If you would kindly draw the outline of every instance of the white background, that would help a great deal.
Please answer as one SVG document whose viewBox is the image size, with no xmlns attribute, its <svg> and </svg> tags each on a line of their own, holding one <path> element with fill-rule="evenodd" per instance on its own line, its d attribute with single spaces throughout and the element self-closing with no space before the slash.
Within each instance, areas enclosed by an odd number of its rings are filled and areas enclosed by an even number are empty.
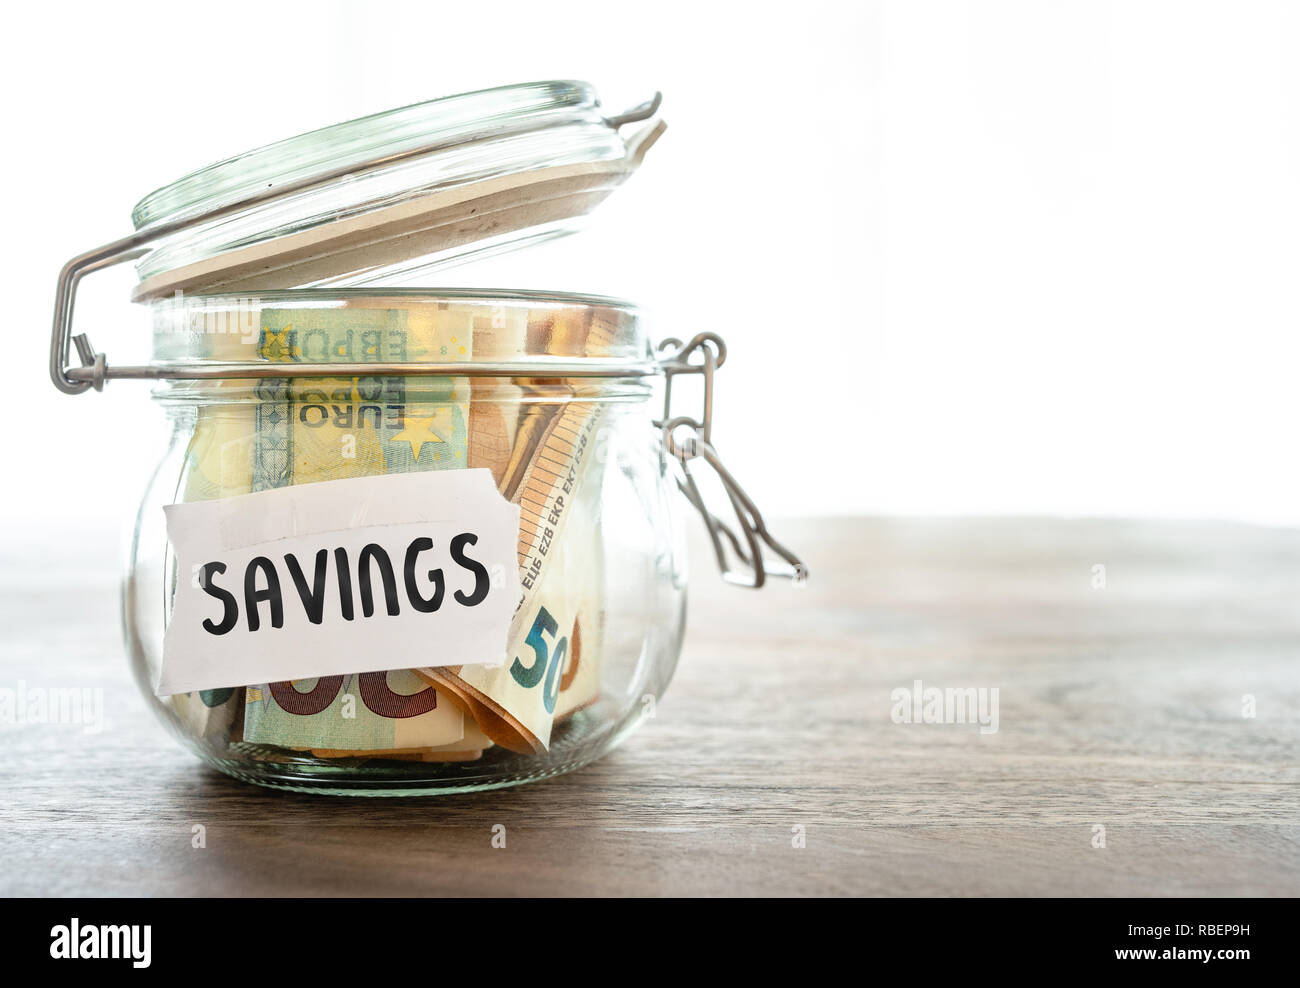
<svg viewBox="0 0 1300 988">
<path fill-rule="evenodd" d="M 732 360 L 719 376 L 717 446 L 770 515 L 859 513 L 1040 513 L 1226 517 L 1287 524 L 1300 520 L 1296 443 L 1297 271 L 1300 267 L 1300 13 L 1276 3 L 1098 2 L 799 4 L 263 3 L 28 5 L 12 10 L 0 79 L 4 96 L 6 517 L 9 529 L 37 537 L 63 522 L 125 524 L 161 446 L 161 416 L 143 384 L 113 383 L 103 395 L 60 396 L 44 369 L 55 274 L 68 256 L 129 232 L 129 209 L 144 194 L 207 162 L 314 127 L 438 95 L 539 78 L 587 78 L 616 110 L 662 88 L 668 130 L 639 175 L 605 205 L 579 262 L 545 271 L 551 288 L 626 294 L 653 307 L 659 336 L 717 329 L 730 341 Z M 132 273 L 126 268 L 87 281 L 77 323 L 113 359 L 140 357 L 147 321 L 126 299 Z"/>
</svg>

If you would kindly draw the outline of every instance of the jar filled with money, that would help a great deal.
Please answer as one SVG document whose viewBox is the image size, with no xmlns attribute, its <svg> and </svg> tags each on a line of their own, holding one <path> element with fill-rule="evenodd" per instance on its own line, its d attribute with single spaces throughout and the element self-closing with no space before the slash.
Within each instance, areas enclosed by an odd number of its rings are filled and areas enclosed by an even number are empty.
<svg viewBox="0 0 1300 988">
<path fill-rule="evenodd" d="M 677 504 L 698 510 L 727 579 L 759 587 L 770 574 L 804 578 L 800 562 L 776 540 L 711 445 L 712 383 L 727 349 L 714 333 L 653 344 L 639 308 L 618 299 L 559 292 L 409 287 L 453 264 L 561 235 L 631 174 L 662 130 L 656 99 L 611 117 L 584 83 L 542 83 L 450 97 L 321 130 L 211 166 L 149 196 L 135 210 L 136 233 L 70 261 L 59 282 L 50 369 L 59 390 L 77 395 L 114 379 L 151 379 L 172 435 L 139 509 L 124 592 L 125 640 L 138 683 L 165 724 L 204 760 L 234 777 L 277 788 L 344 794 L 409 794 L 493 788 L 566 772 L 605 753 L 652 711 L 676 665 L 684 630 L 686 582 Z M 75 285 L 88 271 L 137 259 L 136 299 L 153 313 L 152 360 L 142 365 L 114 365 L 71 327 Z M 676 414 L 671 382 L 683 374 L 702 379 L 702 412 Z M 730 522 L 709 511 L 695 477 L 707 469 L 722 483 Z"/>
</svg>

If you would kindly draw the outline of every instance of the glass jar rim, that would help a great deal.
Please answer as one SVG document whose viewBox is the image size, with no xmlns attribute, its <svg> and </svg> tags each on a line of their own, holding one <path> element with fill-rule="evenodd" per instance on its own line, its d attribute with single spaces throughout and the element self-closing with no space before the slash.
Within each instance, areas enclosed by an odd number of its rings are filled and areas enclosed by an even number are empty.
<svg viewBox="0 0 1300 988">
<path fill-rule="evenodd" d="M 258 290 L 178 293 L 174 296 L 150 300 L 154 307 L 188 300 L 195 302 L 206 301 L 263 299 L 281 302 L 300 302 L 397 298 L 429 302 L 446 301 L 469 302 L 526 302 L 576 307 L 595 306 L 616 309 L 632 314 L 641 314 L 644 310 L 637 303 L 613 296 L 541 289 L 484 288 L 473 287 L 376 286 L 349 287 L 312 287 Z"/>
<path fill-rule="evenodd" d="M 334 288 L 178 295 L 153 301 L 153 356 L 145 377 L 223 379 L 368 375 L 436 375 L 643 378 L 660 374 L 641 309 L 631 302 L 598 296 L 537 290 L 392 288 Z M 395 329 L 397 341 L 450 335 L 453 346 L 408 347 L 405 343 L 365 350 L 365 340 L 378 341 Z M 342 349 L 330 340 L 349 340 Z"/>
</svg>

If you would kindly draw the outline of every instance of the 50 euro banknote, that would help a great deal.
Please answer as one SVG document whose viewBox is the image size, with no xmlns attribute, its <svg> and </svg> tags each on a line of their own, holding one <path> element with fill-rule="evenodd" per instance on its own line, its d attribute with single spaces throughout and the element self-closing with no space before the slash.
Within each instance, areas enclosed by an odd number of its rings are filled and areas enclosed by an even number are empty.
<svg viewBox="0 0 1300 988">
<path fill-rule="evenodd" d="M 427 667 L 417 670 L 423 679 L 455 695 L 495 743 L 519 753 L 541 753 L 547 749 L 555 720 L 590 702 L 598 690 L 600 653 L 603 641 L 603 570 L 598 485 L 588 481 L 601 412 L 593 403 L 573 402 L 555 411 L 539 430 L 512 499 L 521 506 L 519 549 L 521 599 L 509 631 L 506 663 L 496 667 L 482 665 Z"/>
</svg>

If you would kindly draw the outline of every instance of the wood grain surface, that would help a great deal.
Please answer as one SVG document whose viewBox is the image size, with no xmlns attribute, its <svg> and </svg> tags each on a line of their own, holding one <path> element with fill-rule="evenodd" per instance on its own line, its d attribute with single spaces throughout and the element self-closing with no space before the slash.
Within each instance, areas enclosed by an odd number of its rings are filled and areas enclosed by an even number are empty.
<svg viewBox="0 0 1300 988">
<path fill-rule="evenodd" d="M 309 895 L 566 894 L 1019 895 L 1296 895 L 1300 879 L 1300 533 L 1239 525 L 1100 521 L 841 519 L 774 524 L 780 538 L 803 552 L 813 575 L 805 590 L 778 584 L 760 593 L 723 586 L 696 542 L 688 639 L 673 685 L 642 730 L 604 760 L 566 777 L 492 793 L 412 799 L 337 799 L 266 791 L 224 777 L 194 761 L 155 724 L 130 681 L 119 641 L 114 550 L 102 533 L 87 533 L 78 564 L 49 562 L 39 532 L 6 538 L 0 575 L 1 686 L 103 687 L 107 724 L 95 735 L 76 725 L 0 724 L 0 892 L 10 895 Z M 934 686 L 999 688 L 999 731 L 983 735 L 971 724 L 898 724 L 891 717 L 891 689 Z M 494 824 L 507 827 L 507 847 L 491 847 Z M 206 827 L 206 848 L 190 846 L 195 824 Z M 1098 564 L 1105 566 L 1105 589 L 1092 586 Z M 1242 716 L 1245 696 L 1254 696 L 1255 717 Z"/>
</svg>

